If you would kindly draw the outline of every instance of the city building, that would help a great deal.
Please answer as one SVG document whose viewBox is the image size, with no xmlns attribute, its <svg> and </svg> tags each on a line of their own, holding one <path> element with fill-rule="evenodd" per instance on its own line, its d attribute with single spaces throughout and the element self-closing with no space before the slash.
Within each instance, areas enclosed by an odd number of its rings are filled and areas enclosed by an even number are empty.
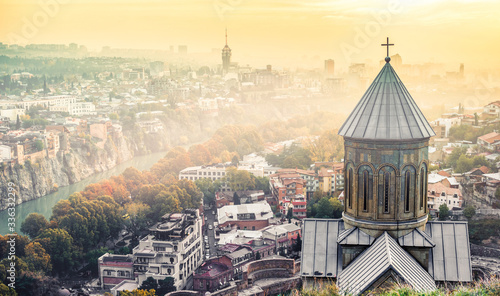
<svg viewBox="0 0 500 296">
<path fill-rule="evenodd" d="M 306 182 L 305 180 L 301 178 L 299 174 L 295 173 L 277 173 L 279 174 L 271 175 L 269 180 L 270 188 L 273 197 L 277 199 L 279 207 L 278 208 L 282 215 L 286 215 L 289 208 L 293 207 L 292 202 L 305 202 L 304 189 Z"/>
<path fill-rule="evenodd" d="M 223 49 L 222 50 L 222 65 L 223 75 L 228 73 L 231 62 L 231 50 L 228 45 L 227 40 L 227 30 L 226 28 L 225 40 L 226 38 L 226 43 Z"/>
<path fill-rule="evenodd" d="M 495 132 L 491 132 L 491 133 L 486 134 L 477 138 L 477 143 L 480 148 L 484 150 L 496 151 L 500 150 L 500 133 Z"/>
<path fill-rule="evenodd" d="M 391 65 L 388 53 L 384 66 L 340 129 L 338 134 L 344 137 L 345 155 L 345 202 L 345 209 L 342 219 L 304 219 L 303 224 L 303 240 L 301 266 L 301 274 L 306 287 L 322 280 L 335 280 L 342 294 L 360 295 L 369 292 L 374 294 L 395 282 L 403 283 L 418 291 L 433 291 L 437 289 L 436 282 L 472 282 L 472 271 L 467 226 L 467 222 L 428 221 L 427 186 L 429 140 L 435 133 Z"/>
<path fill-rule="evenodd" d="M 259 230 L 269 225 L 269 221 L 274 215 L 269 204 L 266 202 L 258 202 L 258 203 L 239 205 L 231 205 L 222 207 L 217 210 L 218 226 L 219 230 L 226 232 L 230 230 L 234 227 L 244 230 Z"/>
<path fill-rule="evenodd" d="M 159 280 L 169 277 L 173 277 L 176 290 L 181 290 L 185 288 L 189 278 L 200 265 L 203 261 L 202 246 L 202 220 L 198 210 L 188 209 L 181 213 L 167 214 L 162 217 L 162 221 L 156 224 L 149 229 L 149 234 L 140 240 L 138 245 L 133 249 L 134 265 L 134 270 L 139 286 L 149 277 Z"/>
<path fill-rule="evenodd" d="M 120 283 L 125 280 L 134 280 L 134 259 L 132 254 L 124 255 L 118 255 L 107 253 L 98 258 L 98 267 L 99 279 L 100 287 L 106 289 L 112 288 Z"/>
<path fill-rule="evenodd" d="M 428 184 L 428 200 L 427 202 L 430 213 L 431 212 L 439 211 L 439 207 L 445 203 L 450 210 L 455 209 L 461 209 L 463 204 L 463 199 L 462 194 L 460 189 L 454 188 L 449 187 L 440 182 L 432 184 Z"/>
</svg>

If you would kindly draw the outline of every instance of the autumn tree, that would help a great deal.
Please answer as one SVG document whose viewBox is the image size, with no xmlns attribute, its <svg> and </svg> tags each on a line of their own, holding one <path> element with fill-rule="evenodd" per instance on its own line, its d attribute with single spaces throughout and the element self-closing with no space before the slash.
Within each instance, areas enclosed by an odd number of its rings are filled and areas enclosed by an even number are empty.
<svg viewBox="0 0 500 296">
<path fill-rule="evenodd" d="M 136 240 L 140 235 L 142 231 L 146 230 L 148 226 L 148 222 L 154 222 L 147 216 L 151 211 L 151 207 L 143 203 L 130 203 L 125 206 L 125 211 L 128 217 L 125 221 L 125 225 L 127 229 L 132 235 L 132 240 Z"/>
<path fill-rule="evenodd" d="M 21 227 L 21 231 L 26 234 L 30 236 L 33 239 L 37 237 L 40 233 L 42 231 L 48 226 L 48 222 L 44 216 L 38 213 L 32 213 L 28 215 L 28 217 L 22 222 Z"/>
<path fill-rule="evenodd" d="M 34 271 L 42 272 L 44 274 L 49 274 L 52 270 L 51 258 L 46 251 L 39 242 L 34 241 L 30 243 L 25 247 L 25 258 L 24 260 L 28 266 L 29 270 Z"/>
<path fill-rule="evenodd" d="M 254 179 L 252 179 L 251 175 L 248 171 L 240 170 L 234 167 L 229 167 L 231 168 L 226 169 L 226 175 L 224 179 L 228 184 L 232 191 L 237 191 L 253 189 L 255 188 L 255 183 Z"/>
</svg>

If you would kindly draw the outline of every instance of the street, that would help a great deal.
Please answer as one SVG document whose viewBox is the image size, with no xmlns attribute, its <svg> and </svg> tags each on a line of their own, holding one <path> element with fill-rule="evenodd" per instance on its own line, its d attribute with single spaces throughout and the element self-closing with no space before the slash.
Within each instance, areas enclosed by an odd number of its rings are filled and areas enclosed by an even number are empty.
<svg viewBox="0 0 500 296">
<path fill-rule="evenodd" d="M 205 210 L 205 217 L 207 217 L 207 220 L 205 222 L 205 226 L 204 237 L 208 235 L 209 249 L 206 248 L 206 242 L 204 238 L 203 241 L 204 247 L 203 245 L 204 253 L 206 254 L 208 253 L 210 258 L 215 257 L 217 254 L 217 249 L 214 245 L 216 241 L 215 236 L 214 222 L 218 220 L 216 218 L 217 210 L 215 206 L 214 206 L 209 209 L 210 210 Z M 211 225 L 212 229 L 210 231 L 210 227 Z"/>
</svg>

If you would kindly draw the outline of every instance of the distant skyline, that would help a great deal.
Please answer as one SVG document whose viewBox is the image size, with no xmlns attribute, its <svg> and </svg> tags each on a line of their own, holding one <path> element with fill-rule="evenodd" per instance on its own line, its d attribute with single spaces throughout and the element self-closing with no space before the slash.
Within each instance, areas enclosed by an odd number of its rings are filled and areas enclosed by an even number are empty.
<svg viewBox="0 0 500 296">
<path fill-rule="evenodd" d="M 388 35 L 396 45 L 390 49 L 392 54 L 400 53 L 404 63 L 440 62 L 458 67 L 459 63 L 465 63 L 467 68 L 490 67 L 500 66 L 500 41 L 498 37 L 500 30 L 500 2 L 491 0 L 473 1 L 469 0 L 407 1 L 368 1 L 280 0 L 276 1 L 256 0 L 98 0 L 0 0 L 0 42 L 9 44 L 16 43 L 23 45 L 31 43 L 73 43 L 82 44 L 94 51 L 99 51 L 105 46 L 116 48 L 168 49 L 172 46 L 187 45 L 189 52 L 211 52 L 213 48 L 222 49 L 225 43 L 224 28 L 228 27 L 228 42 L 233 54 L 232 60 L 244 64 L 258 60 L 262 63 L 295 66 L 313 61 L 320 66 L 324 59 L 334 59 L 337 66 L 344 67 L 353 62 L 378 61 L 385 57 L 385 49 L 380 46 Z"/>
</svg>

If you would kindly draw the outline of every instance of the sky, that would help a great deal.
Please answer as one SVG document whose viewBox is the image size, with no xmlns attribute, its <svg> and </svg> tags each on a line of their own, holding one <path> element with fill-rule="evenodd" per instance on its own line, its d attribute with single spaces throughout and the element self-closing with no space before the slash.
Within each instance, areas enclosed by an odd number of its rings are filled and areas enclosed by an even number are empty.
<svg viewBox="0 0 500 296">
<path fill-rule="evenodd" d="M 439 62 L 454 65 L 462 63 L 476 67 L 495 67 L 500 65 L 500 1 L 488 0 L 438 0 L 434 1 L 380 0 L 370 1 L 330 0 L 121 0 L 0 0 L 0 42 L 10 44 L 47 43 L 72 43 L 83 44 L 91 50 L 100 51 L 103 46 L 118 48 L 129 48 L 168 49 L 172 46 L 187 45 L 189 52 L 210 52 L 214 49 L 221 50 L 225 43 L 224 30 L 228 29 L 228 43 L 232 50 L 234 60 L 243 64 L 252 57 L 273 65 L 274 60 L 284 64 L 307 62 L 320 66 L 324 59 L 334 59 L 337 65 L 348 65 L 355 62 L 378 61 L 385 57 L 385 49 L 380 46 L 388 37 L 395 46 L 391 47 L 391 54 L 399 53 L 403 58 L 403 63 Z"/>
</svg>

